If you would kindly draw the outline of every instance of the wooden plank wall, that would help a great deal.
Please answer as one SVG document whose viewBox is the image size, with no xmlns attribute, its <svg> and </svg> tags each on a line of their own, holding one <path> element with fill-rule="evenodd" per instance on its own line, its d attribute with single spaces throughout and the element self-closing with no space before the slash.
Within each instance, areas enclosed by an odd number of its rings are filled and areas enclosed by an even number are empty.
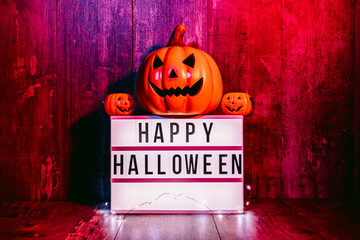
<svg viewBox="0 0 360 240">
<path fill-rule="evenodd" d="M 0 119 L 0 200 L 51 200 L 74 199 L 82 202 L 109 199 L 109 119 L 104 111 L 102 102 L 108 93 L 121 92 L 134 93 L 137 70 L 142 60 L 152 51 L 166 45 L 171 32 L 177 24 L 182 23 L 188 30 L 184 37 L 186 43 L 195 42 L 212 56 L 218 64 L 223 77 L 225 92 L 242 91 L 254 96 L 256 109 L 255 114 L 245 119 L 245 183 L 252 185 L 253 197 L 276 198 L 304 198 L 352 197 L 359 194 L 359 84 L 359 39 L 359 1 L 325 0 L 308 1 L 282 0 L 240 0 L 161 1 L 141 0 L 126 1 L 92 0 L 4 0 L 0 5 L 0 73 L 1 114 Z"/>
<path fill-rule="evenodd" d="M 58 86 L 57 66 L 56 9 L 56 2 L 42 0 L 34 1 L 10 1 L 6 0 L 1 2 L 1 48 L 1 78 L 1 115 L 0 119 L 1 127 L 0 172 L 2 199 L 21 200 L 36 199 L 65 198 L 65 193 L 62 178 L 65 171 L 63 164 L 58 161 L 58 102 L 57 98 Z"/>
<path fill-rule="evenodd" d="M 283 14 L 282 81 L 282 127 L 283 131 L 282 164 L 284 183 L 283 193 L 285 197 L 321 197 L 346 195 L 351 194 L 353 189 L 354 160 L 354 55 L 355 50 L 354 41 L 354 2 L 338 0 L 332 1 L 290 1 L 284 0 L 282 10 Z"/>
<path fill-rule="evenodd" d="M 354 68 L 355 74 L 355 147 L 354 176 L 355 192 L 358 197 L 360 194 L 360 150 L 360 104 L 360 60 L 360 14 L 356 14 L 360 12 L 360 0 L 356 0 L 355 3 L 354 13 L 355 19 L 355 70 Z"/>
</svg>

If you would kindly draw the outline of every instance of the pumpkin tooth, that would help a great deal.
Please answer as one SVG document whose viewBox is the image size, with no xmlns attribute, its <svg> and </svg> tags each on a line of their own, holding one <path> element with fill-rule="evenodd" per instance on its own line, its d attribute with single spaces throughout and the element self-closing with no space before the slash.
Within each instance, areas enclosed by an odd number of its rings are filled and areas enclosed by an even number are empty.
<svg viewBox="0 0 360 240">
<path fill-rule="evenodd" d="M 122 112 L 128 112 L 133 108 L 131 107 L 128 109 L 123 109 L 117 106 L 117 109 Z"/>
<path fill-rule="evenodd" d="M 178 86 L 174 92 L 174 94 L 176 97 L 180 95 L 181 93 L 182 95 L 183 90 L 179 87 Z"/>
<path fill-rule="evenodd" d="M 241 106 L 236 109 L 232 109 L 227 106 L 226 107 L 227 109 L 232 112 L 236 112 L 240 110 L 242 107 L 243 106 Z"/>
<path fill-rule="evenodd" d="M 202 86 L 203 82 L 203 78 L 201 78 L 191 87 L 187 86 L 182 89 L 179 87 L 175 88 L 177 89 L 172 88 L 168 89 L 165 88 L 161 90 L 160 88 L 159 88 L 154 84 L 150 81 L 149 80 L 150 85 L 159 96 L 162 97 L 175 95 L 177 97 L 180 95 L 185 96 L 188 94 L 191 96 L 195 96 L 200 90 Z"/>
<path fill-rule="evenodd" d="M 181 92 L 180 94 L 183 96 L 185 96 L 189 93 L 190 89 L 189 85 L 188 87 L 187 85 Z"/>
<path fill-rule="evenodd" d="M 176 91 L 172 88 L 170 88 L 167 95 L 171 97 L 175 92 Z M 165 89 L 164 88 L 164 90 L 165 90 Z"/>
</svg>

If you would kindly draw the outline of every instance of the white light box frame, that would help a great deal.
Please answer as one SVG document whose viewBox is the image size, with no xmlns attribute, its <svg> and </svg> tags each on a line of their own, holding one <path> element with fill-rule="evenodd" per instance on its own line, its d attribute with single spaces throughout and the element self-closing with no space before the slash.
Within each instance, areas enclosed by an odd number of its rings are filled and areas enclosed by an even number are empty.
<svg viewBox="0 0 360 240">
<path fill-rule="evenodd" d="M 116 213 L 243 213 L 244 209 L 243 152 L 243 116 L 208 115 L 191 118 L 166 118 L 155 116 L 111 116 L 111 210 Z"/>
</svg>

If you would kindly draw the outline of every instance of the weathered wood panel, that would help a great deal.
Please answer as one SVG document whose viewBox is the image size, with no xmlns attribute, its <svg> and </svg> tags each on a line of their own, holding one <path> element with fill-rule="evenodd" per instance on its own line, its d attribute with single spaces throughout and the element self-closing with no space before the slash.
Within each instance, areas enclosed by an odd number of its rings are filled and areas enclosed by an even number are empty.
<svg viewBox="0 0 360 240">
<path fill-rule="evenodd" d="M 131 86 L 132 46 L 131 34 L 132 28 L 132 7 L 131 2 L 105 1 L 58 1 L 58 43 L 60 83 L 59 88 L 60 95 L 59 104 L 63 103 L 61 108 L 59 133 L 61 131 L 62 138 L 59 147 L 63 149 L 60 154 L 62 159 L 69 169 L 69 184 L 70 198 L 82 201 L 91 201 L 108 199 L 110 194 L 109 175 L 109 118 L 104 111 L 102 102 L 109 93 L 123 91 L 122 86 Z"/>
<path fill-rule="evenodd" d="M 353 1 L 292 1 L 284 0 L 282 14 L 283 29 L 282 40 L 283 51 L 282 68 L 283 77 L 282 82 L 282 119 L 283 135 L 282 158 L 282 172 L 284 188 L 284 197 L 296 198 L 300 197 L 344 197 L 353 192 L 353 176 L 354 90 L 354 5 Z"/>
<path fill-rule="evenodd" d="M 11 177 L 18 171 L 16 161 L 17 163 L 16 138 L 17 126 L 15 121 L 17 114 L 17 108 L 14 107 L 14 103 L 17 104 L 17 87 L 15 74 L 17 73 L 17 51 L 18 29 L 18 13 L 16 5 L 13 1 L 9 0 L 7 1 L 3 1 L 0 10 L 0 30 L 1 34 L 6 33 L 6 36 L 1 35 L 0 48 L 0 55 L 2 56 L 0 59 L 0 102 L 1 106 L 0 111 L 0 183 L 8 182 L 8 184 L 1 184 L 0 187 L 0 199 L 15 199 L 19 197 L 16 191 L 16 186 L 21 184 L 21 179 L 18 179 Z"/>
<path fill-rule="evenodd" d="M 360 13 L 359 15 L 360 9 L 360 0 L 356 0 L 355 3 L 355 31 L 355 66 L 354 64 L 355 72 L 355 128 L 355 154 L 354 175 L 355 195 L 360 198 Z"/>
<path fill-rule="evenodd" d="M 281 197 L 281 115 L 281 16 L 281 1 L 264 1 L 251 1 L 250 9 L 248 51 L 249 65 L 249 78 L 245 78 L 242 84 L 243 91 L 247 92 L 254 97 L 256 113 L 249 120 L 245 119 L 245 159 L 249 158 L 248 167 L 248 174 L 251 180 L 251 184 L 255 187 L 254 193 L 257 197 L 268 198 L 276 198 Z"/>
<path fill-rule="evenodd" d="M 61 170 L 58 165 L 56 138 L 57 113 L 56 90 L 57 83 L 56 60 L 56 2 L 35 0 L 33 1 L 5 1 L 6 8 L 2 6 L 2 31 L 6 37 L 1 48 L 4 52 L 3 56 L 5 76 L 1 78 L 3 96 L 7 96 L 2 105 L 6 106 L 2 114 L 2 129 L 5 133 L 1 137 L 2 146 L 1 151 L 1 175 L 8 184 L 1 184 L 0 188 L 7 193 L 1 197 L 13 199 L 55 199 L 59 197 L 59 180 Z"/>
</svg>

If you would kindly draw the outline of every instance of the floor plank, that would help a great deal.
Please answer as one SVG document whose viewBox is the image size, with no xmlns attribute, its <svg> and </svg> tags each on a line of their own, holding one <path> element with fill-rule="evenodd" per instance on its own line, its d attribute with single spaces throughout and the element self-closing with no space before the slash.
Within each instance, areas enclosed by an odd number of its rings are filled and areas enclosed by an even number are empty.
<svg viewBox="0 0 360 240">
<path fill-rule="evenodd" d="M 41 239 L 65 239 L 70 232 L 74 231 L 75 226 L 81 221 L 89 219 L 94 215 L 94 209 L 90 207 L 68 202 L 12 202 L 0 204 L 0 239 L 26 239 L 35 237 Z"/>
<path fill-rule="evenodd" d="M 215 224 L 211 215 L 127 215 L 124 220 L 116 239 L 209 239 L 207 240 L 215 239 L 219 239 Z"/>
<path fill-rule="evenodd" d="M 66 240 L 89 239 L 106 239 L 110 240 L 115 239 L 116 236 L 124 218 L 124 215 L 119 215 L 113 214 L 107 209 L 97 209 L 92 217 L 88 220 L 84 220 L 80 221 L 78 226 L 75 227 L 75 231 L 67 236 Z"/>
<path fill-rule="evenodd" d="M 106 204 L 92 207 L 69 202 L 14 202 L 0 203 L 0 239 L 65 239 L 69 240 L 80 239 L 360 239 L 360 214 L 358 201 L 320 200 L 252 200 L 244 214 L 214 215 L 143 215 L 137 214 L 119 215 L 111 214 Z"/>
<path fill-rule="evenodd" d="M 302 200 L 284 200 L 284 202 L 300 216 L 306 222 L 318 231 L 327 239 L 360 239 L 360 220 L 359 201 L 354 202 L 335 200 L 316 200 L 304 199 Z"/>
<path fill-rule="evenodd" d="M 251 202 L 244 214 L 224 215 L 219 215 L 213 216 L 220 232 L 221 239 L 322 239 L 321 234 L 316 231 L 313 227 L 308 224 L 290 208 L 281 201 L 277 200 L 259 200 Z"/>
</svg>

